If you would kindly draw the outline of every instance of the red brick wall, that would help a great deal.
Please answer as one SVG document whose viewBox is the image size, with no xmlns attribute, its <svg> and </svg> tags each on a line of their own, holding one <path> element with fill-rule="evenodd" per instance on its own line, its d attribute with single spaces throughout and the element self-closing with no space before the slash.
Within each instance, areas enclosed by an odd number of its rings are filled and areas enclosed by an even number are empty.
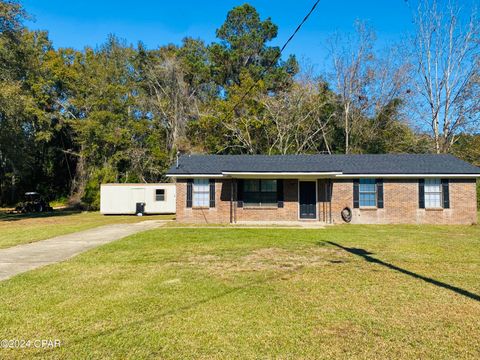
<svg viewBox="0 0 480 360">
<path fill-rule="evenodd" d="M 334 181 L 332 195 L 332 215 L 334 223 L 343 223 L 340 213 L 342 209 L 347 206 L 351 208 L 353 212 L 352 223 L 367 224 L 472 224 L 477 222 L 477 214 L 475 180 L 467 180 L 451 179 L 449 187 L 450 209 L 419 209 L 418 204 L 418 179 L 384 179 L 384 209 L 353 209 L 353 185 L 351 180 Z"/>
<path fill-rule="evenodd" d="M 206 223 L 221 223 L 230 222 L 231 217 L 239 221 L 294 221 L 298 220 L 298 182 L 296 179 L 292 180 L 284 180 L 284 208 L 272 207 L 238 207 L 235 200 L 233 210 L 230 205 L 231 187 L 231 180 L 216 180 L 215 192 L 216 204 L 215 208 L 204 208 L 200 209 L 194 208 L 186 208 L 186 180 L 178 179 L 176 189 L 176 217 L 178 221 L 183 222 Z M 234 197 L 236 200 L 236 193 Z"/>
<path fill-rule="evenodd" d="M 230 180 L 216 180 L 215 189 L 215 208 L 186 208 L 186 198 L 187 180 L 183 179 L 178 179 L 176 185 L 176 215 L 177 221 L 183 222 L 204 223 L 230 223 L 230 204 L 229 199 L 230 193 Z"/>
<path fill-rule="evenodd" d="M 477 215 L 475 181 L 468 179 L 464 180 L 454 179 L 450 180 L 450 209 L 431 210 L 418 208 L 418 181 L 414 179 L 384 179 L 384 209 L 353 209 L 353 184 L 351 179 L 339 180 L 333 180 L 331 201 L 332 219 L 334 223 L 343 223 L 340 213 L 344 207 L 350 207 L 353 212 L 352 223 L 363 224 L 391 224 L 398 223 L 421 224 L 472 224 L 477 222 Z M 284 179 L 284 208 L 272 207 L 268 208 L 250 207 L 237 208 L 235 200 L 233 210 L 230 205 L 231 187 L 231 180 L 216 179 L 216 208 L 186 208 L 186 180 L 179 179 L 176 186 L 177 190 L 176 198 L 177 204 L 176 215 L 179 222 L 208 223 L 229 223 L 232 216 L 237 221 L 298 221 L 298 179 Z M 320 221 L 323 217 L 323 203 L 319 202 L 316 209 Z"/>
</svg>

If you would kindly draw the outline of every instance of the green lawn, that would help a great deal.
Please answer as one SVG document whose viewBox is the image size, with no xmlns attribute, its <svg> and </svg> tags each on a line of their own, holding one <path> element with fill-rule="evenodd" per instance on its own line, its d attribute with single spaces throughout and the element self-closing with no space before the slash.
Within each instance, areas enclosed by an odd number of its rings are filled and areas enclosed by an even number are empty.
<svg viewBox="0 0 480 360">
<path fill-rule="evenodd" d="M 99 226 L 117 223 L 128 223 L 156 219 L 171 219 L 173 216 L 148 216 L 144 217 L 128 216 L 106 216 L 96 212 L 85 212 L 56 210 L 51 213 L 46 213 L 25 215 L 21 214 L 8 214 L 5 212 L 0 212 L 0 248 L 4 248 L 12 246 L 46 239 L 52 237 L 80 231 Z"/>
<path fill-rule="evenodd" d="M 58 358 L 159 358 L 166 359 L 331 358 L 425 359 L 480 358 L 480 226 L 337 226 L 324 229 L 188 229 L 162 228 L 126 238 L 88 252 L 66 262 L 23 274 L 0 284 L 0 339 L 60 339 L 62 344 L 58 349 L 0 350 L 0 358 L 20 358 L 39 356 Z"/>
</svg>

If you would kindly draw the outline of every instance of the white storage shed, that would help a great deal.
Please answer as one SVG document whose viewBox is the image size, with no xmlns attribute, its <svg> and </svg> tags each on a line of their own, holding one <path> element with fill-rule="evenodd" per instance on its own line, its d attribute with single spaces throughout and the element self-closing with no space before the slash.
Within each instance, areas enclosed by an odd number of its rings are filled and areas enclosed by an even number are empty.
<svg viewBox="0 0 480 360">
<path fill-rule="evenodd" d="M 111 184 L 101 184 L 100 212 L 103 214 L 135 214 L 139 213 L 152 214 L 174 214 L 176 211 L 176 189 L 175 184 L 171 183 L 141 184 L 131 184 L 111 183 Z"/>
</svg>

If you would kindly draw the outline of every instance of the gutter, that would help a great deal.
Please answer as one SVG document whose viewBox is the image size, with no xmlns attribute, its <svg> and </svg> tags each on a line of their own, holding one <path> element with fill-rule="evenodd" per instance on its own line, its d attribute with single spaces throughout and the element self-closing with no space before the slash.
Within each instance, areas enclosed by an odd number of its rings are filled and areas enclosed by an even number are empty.
<svg viewBox="0 0 480 360">
<path fill-rule="evenodd" d="M 343 174 L 335 176 L 337 178 L 480 178 L 480 174 Z"/>
<path fill-rule="evenodd" d="M 359 178 L 474 178 L 480 178 L 480 174 L 398 174 L 345 174 L 341 172 L 222 172 L 222 174 L 166 174 L 167 177 L 183 179 L 188 178 L 258 178 L 259 176 L 263 178 L 295 178 L 299 177 L 332 178 L 346 179 Z"/>
</svg>

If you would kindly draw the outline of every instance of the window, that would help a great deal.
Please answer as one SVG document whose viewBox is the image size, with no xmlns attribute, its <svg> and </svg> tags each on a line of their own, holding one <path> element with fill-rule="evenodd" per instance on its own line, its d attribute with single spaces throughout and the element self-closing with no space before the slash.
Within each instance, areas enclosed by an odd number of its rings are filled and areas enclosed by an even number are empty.
<svg viewBox="0 0 480 360">
<path fill-rule="evenodd" d="M 277 180 L 244 180 L 244 203 L 248 205 L 260 206 L 265 205 L 277 205 Z"/>
<path fill-rule="evenodd" d="M 209 207 L 209 196 L 210 192 L 209 187 L 209 180 L 207 179 L 194 179 L 193 184 L 193 207 Z"/>
<path fill-rule="evenodd" d="M 165 199 L 165 189 L 156 189 L 155 192 L 155 200 L 158 201 L 164 201 Z"/>
<path fill-rule="evenodd" d="M 360 179 L 359 184 L 359 203 L 360 207 L 375 207 L 376 205 L 377 192 L 376 185 L 376 179 Z"/>
<path fill-rule="evenodd" d="M 442 190 L 441 183 L 440 179 L 425 179 L 424 192 L 425 190 L 425 208 L 441 208 Z"/>
</svg>

